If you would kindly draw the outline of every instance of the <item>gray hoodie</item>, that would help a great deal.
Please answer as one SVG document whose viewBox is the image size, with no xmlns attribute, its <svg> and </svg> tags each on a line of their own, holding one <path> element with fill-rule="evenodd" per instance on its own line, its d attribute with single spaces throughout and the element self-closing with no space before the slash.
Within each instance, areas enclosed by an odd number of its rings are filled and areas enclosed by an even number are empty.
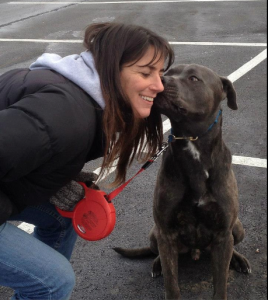
<svg viewBox="0 0 268 300">
<path fill-rule="evenodd" d="M 100 105 L 102 109 L 105 107 L 105 102 L 101 91 L 100 82 L 99 76 L 96 69 L 94 59 L 91 52 L 86 51 L 78 55 L 76 54 L 67 56 L 62 58 L 62 57 L 56 54 L 45 53 L 41 56 L 33 63 L 29 66 L 30 70 L 39 69 L 49 69 L 53 70 L 67 78 L 76 84 L 80 87 L 87 93 Z"/>
</svg>

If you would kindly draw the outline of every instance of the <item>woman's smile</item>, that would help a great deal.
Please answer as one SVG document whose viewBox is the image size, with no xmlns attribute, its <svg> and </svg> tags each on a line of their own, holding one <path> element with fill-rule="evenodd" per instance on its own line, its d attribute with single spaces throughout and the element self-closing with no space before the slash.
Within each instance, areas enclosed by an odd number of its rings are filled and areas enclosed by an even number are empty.
<svg viewBox="0 0 268 300">
<path fill-rule="evenodd" d="M 154 99 L 155 98 L 151 97 L 140 95 L 142 99 L 143 99 L 148 102 L 153 103 Z"/>
</svg>

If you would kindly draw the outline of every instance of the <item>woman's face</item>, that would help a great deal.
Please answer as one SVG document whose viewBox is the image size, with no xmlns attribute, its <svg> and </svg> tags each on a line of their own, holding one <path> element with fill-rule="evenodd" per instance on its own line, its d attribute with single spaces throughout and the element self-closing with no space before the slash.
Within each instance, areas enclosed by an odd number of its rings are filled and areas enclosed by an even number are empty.
<svg viewBox="0 0 268 300">
<path fill-rule="evenodd" d="M 121 81 L 121 85 L 125 93 L 129 98 L 133 111 L 137 117 L 141 118 L 145 118 L 149 116 L 152 108 L 154 99 L 158 93 L 163 91 L 164 89 L 161 79 L 164 71 L 164 58 L 156 58 L 154 63 L 148 66 L 145 66 L 152 60 L 154 53 L 154 48 L 150 47 L 142 58 L 133 65 L 129 66 L 123 65 L 120 75 Z"/>
</svg>

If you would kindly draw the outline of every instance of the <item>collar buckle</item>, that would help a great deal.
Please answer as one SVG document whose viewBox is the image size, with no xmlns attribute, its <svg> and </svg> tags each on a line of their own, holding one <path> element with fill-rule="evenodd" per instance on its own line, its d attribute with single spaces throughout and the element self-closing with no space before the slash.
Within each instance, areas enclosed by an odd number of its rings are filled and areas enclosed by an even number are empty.
<svg viewBox="0 0 268 300">
<path fill-rule="evenodd" d="M 181 140 L 196 141 L 198 138 L 198 136 L 194 137 L 177 137 L 172 134 L 168 136 L 168 141 L 169 143 L 174 142 L 177 140 Z"/>
</svg>

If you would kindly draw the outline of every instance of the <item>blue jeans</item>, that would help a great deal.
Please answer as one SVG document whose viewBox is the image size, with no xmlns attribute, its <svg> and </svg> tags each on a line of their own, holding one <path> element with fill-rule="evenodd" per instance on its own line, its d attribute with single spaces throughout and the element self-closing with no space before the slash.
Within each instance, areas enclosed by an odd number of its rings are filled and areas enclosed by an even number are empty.
<svg viewBox="0 0 268 300">
<path fill-rule="evenodd" d="M 26 209 L 12 220 L 24 221 L 32 224 L 36 226 L 33 234 L 31 235 L 23 231 L 12 224 L 7 222 L 0 226 L 0 285 L 12 288 L 15 292 L 12 300 L 18 299 L 37 300 L 65 300 L 70 299 L 75 283 L 75 275 L 69 260 L 73 250 L 77 236 L 74 230 L 70 219 L 62 217 L 52 204 L 48 203 L 47 204 L 31 207 Z"/>
</svg>

